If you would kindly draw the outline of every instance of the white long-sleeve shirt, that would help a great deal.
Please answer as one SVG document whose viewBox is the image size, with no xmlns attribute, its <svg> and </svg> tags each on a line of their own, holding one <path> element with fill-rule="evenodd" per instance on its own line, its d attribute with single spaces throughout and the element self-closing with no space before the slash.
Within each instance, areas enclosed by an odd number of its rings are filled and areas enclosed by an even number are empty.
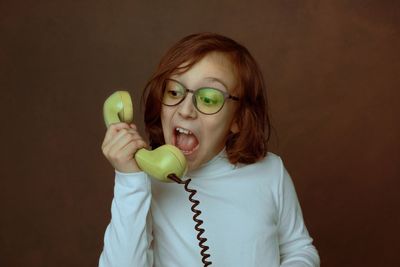
<svg viewBox="0 0 400 267">
<path fill-rule="evenodd" d="M 200 201 L 198 208 L 202 212 L 199 218 L 205 222 L 200 226 L 206 230 L 202 236 L 208 239 L 205 244 L 211 248 L 206 252 L 212 255 L 208 259 L 215 267 L 258 267 L 262 266 L 275 267 L 319 267 L 319 257 L 305 226 L 297 196 L 292 181 L 279 156 L 269 152 L 264 159 L 254 164 L 247 165 L 243 164 L 235 165 L 230 164 L 224 150 L 196 171 L 189 172 L 184 179 L 192 178 L 189 187 L 198 191 L 194 198 Z M 122 173 L 115 170 L 115 185 L 111 211 L 111 221 L 106 230 L 104 240 L 104 247 L 99 260 L 99 267 L 181 267 L 191 267 L 202 266 L 199 243 L 196 237 L 198 233 L 194 228 L 193 213 L 190 209 L 192 205 L 188 198 L 189 193 L 184 190 L 183 185 L 175 183 L 165 183 L 149 177 L 145 172 L 131 173 Z"/>
</svg>

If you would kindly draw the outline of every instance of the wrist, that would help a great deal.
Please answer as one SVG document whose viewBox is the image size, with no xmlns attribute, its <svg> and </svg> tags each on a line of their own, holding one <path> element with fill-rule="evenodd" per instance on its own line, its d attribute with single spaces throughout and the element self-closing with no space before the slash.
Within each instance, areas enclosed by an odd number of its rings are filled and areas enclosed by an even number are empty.
<svg viewBox="0 0 400 267">
<path fill-rule="evenodd" d="M 125 187 L 134 187 L 148 185 L 149 183 L 148 179 L 149 179 L 146 173 L 142 171 L 136 172 L 128 172 L 130 173 L 125 172 L 121 172 L 115 169 L 115 181 L 116 183 Z"/>
<path fill-rule="evenodd" d="M 135 164 L 131 164 L 128 166 L 115 166 L 115 170 L 119 172 L 120 173 L 132 173 L 141 172 L 142 170 Z"/>
</svg>

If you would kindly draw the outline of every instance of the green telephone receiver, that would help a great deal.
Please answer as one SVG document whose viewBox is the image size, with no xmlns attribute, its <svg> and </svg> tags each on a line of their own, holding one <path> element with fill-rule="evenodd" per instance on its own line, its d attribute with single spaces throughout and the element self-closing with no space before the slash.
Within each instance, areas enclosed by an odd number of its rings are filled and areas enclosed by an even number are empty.
<svg viewBox="0 0 400 267">
<path fill-rule="evenodd" d="M 173 181 L 167 176 L 174 174 L 181 179 L 186 174 L 187 168 L 186 159 L 180 150 L 175 146 L 167 144 L 159 147 L 152 151 L 141 149 L 136 152 L 134 156 L 139 168 L 150 175 L 164 182 L 169 182 Z M 131 98 L 129 92 L 125 91 L 116 91 L 105 100 L 103 107 L 103 114 L 105 123 L 108 129 L 110 124 L 122 121 L 128 123 L 133 122 L 133 107 Z"/>
</svg>

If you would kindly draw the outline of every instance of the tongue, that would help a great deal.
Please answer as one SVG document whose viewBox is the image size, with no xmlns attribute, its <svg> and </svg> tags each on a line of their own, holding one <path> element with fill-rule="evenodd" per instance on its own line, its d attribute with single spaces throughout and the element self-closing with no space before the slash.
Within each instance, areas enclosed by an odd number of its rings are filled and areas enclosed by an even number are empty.
<svg viewBox="0 0 400 267">
<path fill-rule="evenodd" d="M 190 135 L 183 134 L 179 134 L 178 133 L 176 142 L 177 141 L 176 145 L 180 150 L 185 151 L 191 151 L 198 145 L 198 141 L 196 137 L 194 135 L 190 134 Z"/>
</svg>

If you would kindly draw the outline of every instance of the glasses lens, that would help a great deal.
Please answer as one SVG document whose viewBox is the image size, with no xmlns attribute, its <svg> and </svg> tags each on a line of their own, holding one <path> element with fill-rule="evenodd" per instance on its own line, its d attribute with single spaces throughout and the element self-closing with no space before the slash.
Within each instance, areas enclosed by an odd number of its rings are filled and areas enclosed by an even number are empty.
<svg viewBox="0 0 400 267">
<path fill-rule="evenodd" d="M 183 86 L 176 82 L 169 79 L 166 83 L 163 96 L 163 100 L 162 103 L 166 105 L 176 105 L 184 98 L 185 94 L 185 90 Z"/>
<path fill-rule="evenodd" d="M 202 112 L 208 114 L 210 114 L 218 112 L 222 107 L 224 103 L 224 95 L 220 91 L 213 88 L 202 88 L 197 91 L 195 96 L 197 108 Z"/>
</svg>

